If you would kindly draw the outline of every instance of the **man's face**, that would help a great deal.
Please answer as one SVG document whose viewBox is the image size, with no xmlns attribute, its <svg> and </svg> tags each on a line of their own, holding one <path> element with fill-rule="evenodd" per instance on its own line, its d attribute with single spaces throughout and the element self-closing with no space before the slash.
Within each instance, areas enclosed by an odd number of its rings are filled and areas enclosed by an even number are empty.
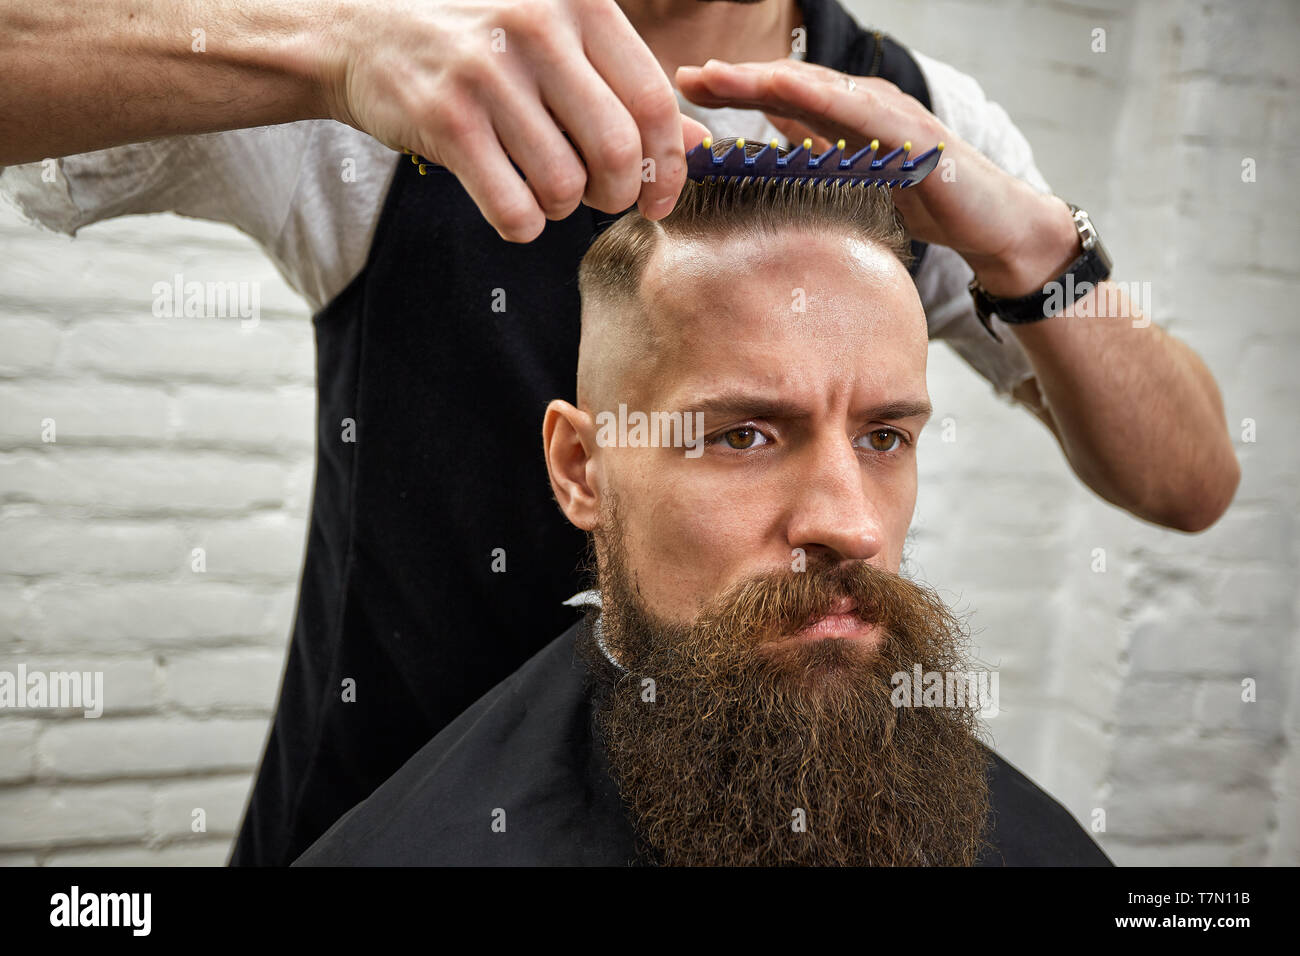
<svg viewBox="0 0 1300 956">
<path fill-rule="evenodd" d="M 928 337 L 922 306 L 906 269 L 887 250 L 842 235 L 788 229 L 763 242 L 662 242 L 646 268 L 643 289 L 656 348 L 628 365 L 617 399 L 631 410 L 703 413 L 705 445 L 700 457 L 688 457 L 682 448 L 600 448 L 596 451 L 604 505 L 615 495 L 627 559 L 645 608 L 666 621 L 685 622 L 725 590 L 754 575 L 810 562 L 863 562 L 897 573 L 916 495 L 915 443 L 930 411 L 925 379 Z M 871 642 L 870 630 L 848 617 L 835 616 L 817 632 Z"/>
<path fill-rule="evenodd" d="M 608 661 L 589 630 L 577 645 L 591 667 L 596 718 L 610 768 L 648 852 L 666 863 L 969 863 L 976 859 L 987 814 L 987 784 L 972 709 L 896 707 L 893 675 L 965 671 L 960 626 L 936 597 L 897 575 L 916 492 L 915 441 L 930 411 L 924 378 L 928 335 L 911 277 L 890 253 L 840 236 L 790 231 L 764 243 L 662 243 L 646 270 L 643 295 L 651 313 L 646 355 L 585 338 L 588 398 L 644 412 L 703 412 L 704 453 L 692 458 L 679 447 L 612 447 L 593 440 L 592 414 L 612 409 L 564 410 L 574 431 L 563 434 L 554 402 L 545 431 L 556 496 L 573 521 L 593 532 L 597 551 L 603 639 L 619 663 Z"/>
</svg>

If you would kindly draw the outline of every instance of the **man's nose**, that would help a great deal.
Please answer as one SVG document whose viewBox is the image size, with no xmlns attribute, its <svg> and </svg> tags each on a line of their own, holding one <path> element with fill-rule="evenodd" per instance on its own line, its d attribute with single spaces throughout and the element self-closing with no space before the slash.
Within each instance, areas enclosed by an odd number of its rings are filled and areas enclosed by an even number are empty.
<svg viewBox="0 0 1300 956">
<path fill-rule="evenodd" d="M 788 525 L 790 548 L 801 548 L 808 554 L 829 552 L 828 557 L 845 560 L 867 560 L 876 556 L 883 548 L 884 527 L 877 498 L 864 471 L 857 451 L 846 436 L 836 440 L 828 440 L 806 450 L 795 481 L 794 500 Z"/>
</svg>

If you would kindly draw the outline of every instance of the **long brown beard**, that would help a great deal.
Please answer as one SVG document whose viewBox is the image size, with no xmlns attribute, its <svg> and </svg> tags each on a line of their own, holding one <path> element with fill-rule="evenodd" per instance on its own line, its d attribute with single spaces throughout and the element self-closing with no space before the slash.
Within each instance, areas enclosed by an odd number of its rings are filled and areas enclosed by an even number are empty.
<svg viewBox="0 0 1300 956">
<path fill-rule="evenodd" d="M 969 671 L 961 652 L 966 634 L 937 596 L 896 576 L 860 562 L 770 574 L 744 581 L 683 627 L 660 621 L 640 606 L 619 539 L 606 525 L 599 572 L 602 636 L 626 671 L 611 664 L 587 628 L 579 645 L 595 679 L 596 728 L 648 859 L 670 865 L 971 865 L 982 850 L 988 818 L 987 753 L 980 742 L 977 714 L 971 707 L 901 707 L 891 703 L 891 676 L 920 664 L 925 671 Z M 771 637 L 791 633 L 830 610 L 842 596 L 857 599 L 859 616 L 880 626 L 885 639 L 874 649 L 836 638 L 771 646 Z"/>
</svg>

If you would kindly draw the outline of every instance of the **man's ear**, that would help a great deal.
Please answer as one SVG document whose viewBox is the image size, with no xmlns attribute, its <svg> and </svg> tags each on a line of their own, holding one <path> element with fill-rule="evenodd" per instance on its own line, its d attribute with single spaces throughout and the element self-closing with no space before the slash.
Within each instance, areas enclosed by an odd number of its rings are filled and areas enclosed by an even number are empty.
<svg viewBox="0 0 1300 956">
<path fill-rule="evenodd" d="M 543 424 L 543 448 L 553 492 L 558 504 L 572 524 L 585 531 L 593 531 L 598 523 L 600 508 L 598 490 L 592 481 L 595 471 L 590 442 L 594 441 L 591 416 L 565 401 L 557 399 L 548 403 Z"/>
</svg>

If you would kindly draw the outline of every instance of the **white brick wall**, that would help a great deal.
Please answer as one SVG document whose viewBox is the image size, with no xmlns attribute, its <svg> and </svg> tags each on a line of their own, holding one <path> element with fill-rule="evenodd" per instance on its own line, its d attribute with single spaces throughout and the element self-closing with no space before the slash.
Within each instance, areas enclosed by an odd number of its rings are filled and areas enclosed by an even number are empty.
<svg viewBox="0 0 1300 956">
<path fill-rule="evenodd" d="M 863 6 L 861 13 L 918 48 L 972 73 L 1022 126 L 1053 189 L 1090 210 L 1117 259 L 1117 279 L 1151 282 L 1155 318 L 1198 350 L 1220 382 L 1234 436 L 1248 416 L 1257 422 L 1257 442 L 1238 444 L 1244 475 L 1237 501 L 1215 528 L 1199 537 L 1164 532 L 1128 518 L 1098 501 L 1061 466 L 1060 455 L 1025 416 L 991 401 L 950 355 L 932 349 L 931 388 L 937 415 L 959 419 L 956 445 L 926 435 L 915 563 L 969 606 L 985 658 L 1001 665 L 1003 711 L 990 725 L 1002 752 L 1060 798 L 1087 826 L 1095 808 L 1106 811 L 1106 831 L 1097 836 L 1116 861 L 1127 865 L 1300 863 L 1300 663 L 1297 659 L 1297 470 L 1300 466 L 1300 389 L 1293 370 L 1300 353 L 1300 229 L 1294 214 L 1300 138 L 1293 50 L 1300 37 L 1300 7 L 1287 2 L 906 3 L 897 0 Z M 1242 679 L 1258 681 L 1258 702 L 1241 703 Z M 1089 570 L 1095 547 L 1106 548 L 1107 573 Z M 1106 29 L 1107 53 L 1091 53 L 1092 30 Z M 1240 180 L 1244 157 L 1256 159 L 1257 182 Z"/>
<path fill-rule="evenodd" d="M 253 244 L 230 228 L 170 217 L 130 219 L 88 227 L 74 241 L 35 230 L 6 209 L 0 219 L 0 669 L 103 671 L 106 706 L 99 720 L 34 711 L 0 713 L 0 864 L 219 864 L 225 861 L 264 739 L 281 672 L 305 537 L 313 463 L 314 353 L 308 312 Z M 260 325 L 244 330 L 237 319 L 154 319 L 152 286 L 180 271 L 192 277 L 260 282 L 263 307 Z M 57 443 L 42 442 L 43 418 L 55 418 Z M 206 573 L 192 571 L 193 548 L 205 548 Z M 192 830 L 194 809 L 205 811 L 206 832 Z"/>
<path fill-rule="evenodd" d="M 1096 808 L 1107 814 L 1101 842 L 1119 863 L 1188 864 L 1300 863 L 1300 664 L 1297 660 L 1297 508 L 1300 245 L 1294 199 L 1300 141 L 1292 51 L 1300 40 L 1300 7 L 1287 2 L 1013 2 L 851 2 L 860 18 L 976 76 L 1022 125 L 1053 188 L 1092 211 L 1119 263 L 1118 278 L 1152 282 L 1155 317 L 1199 350 L 1223 386 L 1230 422 L 1257 421 L 1258 441 L 1239 445 L 1245 477 L 1233 510 L 1207 535 L 1187 536 L 1148 527 L 1100 502 L 1071 475 L 1052 439 L 1034 419 L 993 399 L 986 385 L 941 346 L 932 351 L 931 390 L 937 417 L 958 420 L 955 444 L 926 433 L 912 565 L 970 617 L 983 658 L 1001 669 L 1002 714 L 989 724 L 997 746 L 1089 823 Z M 104 671 L 106 708 L 97 722 L 62 712 L 0 712 L 0 864 L 215 864 L 225 860 L 264 737 L 283 660 L 305 535 L 313 456 L 313 347 L 307 311 L 252 244 L 228 228 L 161 216 L 90 226 L 74 242 L 36 230 L 0 211 L 0 668 Z M 180 271 L 204 279 L 260 282 L 263 321 L 247 330 L 235 319 L 154 319 L 151 286 Z M 1242 678 L 1258 680 L 1258 702 L 1240 703 Z M 1240 182 L 1242 157 L 1257 160 L 1257 182 Z M 41 441 L 43 418 L 57 420 L 57 444 Z M 1107 53 L 1089 49 L 1095 27 L 1107 30 Z M 192 548 L 205 548 L 206 573 L 191 571 Z M 1090 570 L 1096 547 L 1106 548 L 1107 572 Z M 205 811 L 206 833 L 192 830 L 194 809 Z"/>
</svg>

